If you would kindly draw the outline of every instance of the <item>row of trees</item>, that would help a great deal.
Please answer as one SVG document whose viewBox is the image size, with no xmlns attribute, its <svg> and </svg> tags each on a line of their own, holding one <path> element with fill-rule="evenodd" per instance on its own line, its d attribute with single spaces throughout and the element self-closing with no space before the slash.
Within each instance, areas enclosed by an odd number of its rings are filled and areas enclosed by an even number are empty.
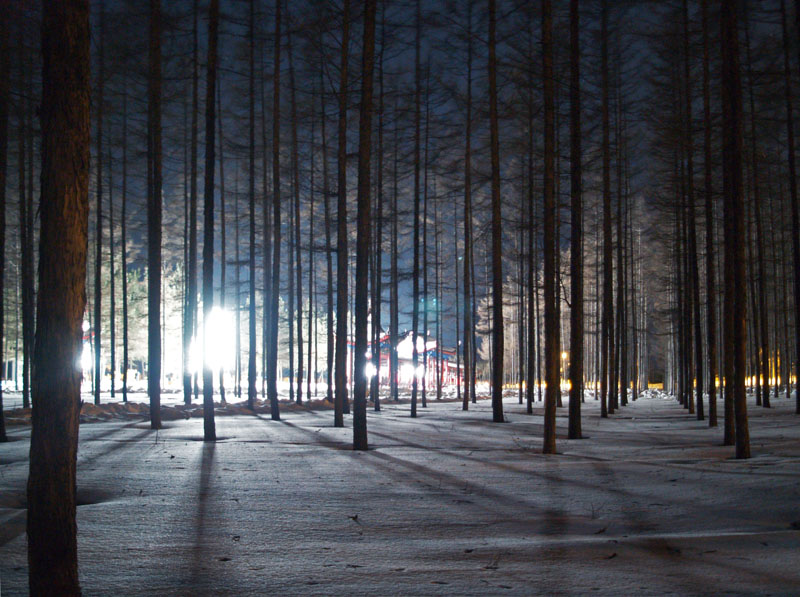
<svg viewBox="0 0 800 597">
<path fill-rule="evenodd" d="M 709 419 L 715 423 L 717 255 L 723 254 L 721 369 L 724 382 L 725 442 L 736 444 L 736 457 L 749 457 L 745 388 L 748 371 L 756 372 L 761 405 L 769 406 L 770 337 L 786 331 L 772 358 L 789 385 L 793 350 L 797 366 L 800 261 L 789 28 L 785 0 L 779 2 L 782 72 L 761 64 L 764 89 L 756 91 L 750 36 L 767 46 L 772 32 L 749 27 L 736 2 L 723 2 L 713 15 L 707 3 L 666 5 L 656 12 L 662 23 L 681 22 L 681 29 L 658 39 L 681 49 L 654 53 L 654 112 L 650 120 L 652 162 L 633 155 L 633 140 L 647 122 L 632 122 L 628 107 L 645 95 L 628 89 L 621 27 L 612 32 L 609 22 L 635 18 L 640 7 L 600 2 L 598 15 L 571 0 L 567 15 L 554 12 L 551 1 L 521 5 L 501 22 L 495 0 L 479 11 L 426 10 L 415 0 L 412 40 L 397 26 L 407 7 L 373 0 L 326 7 L 301 21 L 299 10 L 278 0 L 269 14 L 253 0 L 223 16 L 218 0 L 209 0 L 205 40 L 199 35 L 200 3 L 163 12 L 160 0 L 150 0 L 147 13 L 125 3 L 96 6 L 94 90 L 90 85 L 89 6 L 86 0 L 45 3 L 42 13 L 0 6 L 0 196 L 4 215 L 11 98 L 18 127 L 17 174 L 23 351 L 34 405 L 28 509 L 31 593 L 78 594 L 74 493 L 80 382 L 79 360 L 85 316 L 89 229 L 90 97 L 94 103 L 94 341 L 101 347 L 105 271 L 109 269 L 110 334 L 115 335 L 114 182 L 121 170 L 123 336 L 127 335 L 128 234 L 127 222 L 145 222 L 150 426 L 160 428 L 162 288 L 164 214 L 182 211 L 185 270 L 184 352 L 209 317 L 226 280 L 224 151 L 241 154 L 247 176 L 248 254 L 233 267 L 248 266 L 248 406 L 256 404 L 258 374 L 258 262 L 261 270 L 262 369 L 273 420 L 280 417 L 277 386 L 281 295 L 286 291 L 290 378 L 304 380 L 303 304 L 313 313 L 316 282 L 325 278 L 328 333 L 327 372 L 337 427 L 349 406 L 346 358 L 350 299 L 348 193 L 352 99 L 358 96 L 354 310 L 353 447 L 367 449 L 367 358 L 368 339 L 380 336 L 385 220 L 390 220 L 390 343 L 396 347 L 402 298 L 411 282 L 411 335 L 420 335 L 420 305 L 427 314 L 429 189 L 463 193 L 463 212 L 455 204 L 453 253 L 456 276 L 463 256 L 463 283 L 451 288 L 464 341 L 465 379 L 462 408 L 475 399 L 477 299 L 488 296 L 493 421 L 504 422 L 502 392 L 507 381 L 526 381 L 529 411 L 534 400 L 534 380 L 545 379 L 543 452 L 554 453 L 562 338 L 559 304 L 569 304 L 570 438 L 581 438 L 580 409 L 587 377 L 584 354 L 593 343 L 601 416 L 613 414 L 639 386 L 640 298 L 663 284 L 671 327 L 669 373 L 686 408 L 702 414 L 705 379 L 709 380 Z M 644 287 L 633 209 L 640 200 L 641 220 L 662 194 L 674 228 L 656 221 L 671 257 L 660 282 Z M 41 88 L 36 88 L 29 63 L 11 78 L 9 31 L 22 40 L 37 18 L 41 23 Z M 704 135 L 705 256 L 700 254 L 693 136 L 699 125 Z M 205 350 L 202 374 L 205 440 L 215 440 L 212 365 Z M 696 122 L 692 24 L 700 11 L 703 118 Z M 422 32 L 434 29 L 451 33 L 452 51 L 464 49 L 467 60 L 435 66 L 436 44 Z M 204 116 L 202 284 L 198 287 L 198 163 L 201 112 Z M 569 276 L 562 271 L 561 168 L 569 172 Z M 504 315 L 511 303 L 518 335 L 517 380 L 507 371 Z M 599 34 L 599 60 L 587 94 L 581 51 L 581 35 Z M 763 195 L 791 211 L 790 242 L 774 220 L 766 241 Z M 234 127 L 224 145 L 222 74 L 247 90 L 228 105 Z M 328 110 L 335 97 L 337 120 L 336 191 L 329 180 Z M 33 283 L 35 214 L 33 194 L 35 162 L 40 171 L 38 290 Z M 399 221 L 410 213 L 412 242 L 411 268 L 401 267 Z M 583 234 L 589 195 L 595 195 L 598 224 L 590 250 Z M 716 241 L 714 186 L 721 165 L 723 235 Z M 584 254 L 595 248 L 595 298 L 586 296 Z M 315 200 L 321 188 L 326 242 L 313 235 Z M 119 47 L 110 48 L 107 9 L 134 34 L 113 36 Z M 747 160 L 742 72 L 748 82 L 750 150 Z M 558 49 L 567 45 L 568 84 L 557 78 Z M 191 20 L 191 52 L 183 55 L 179 23 Z M 585 305 L 595 304 L 595 338 L 586 335 Z M 477 284 L 476 247 L 483 241 L 486 271 Z M 110 66 L 119 66 L 116 97 L 108 100 Z M 129 212 L 128 194 L 140 196 L 145 218 Z M 719 61 L 711 56 L 713 21 L 719 22 Z M 664 256 L 651 247 L 650 273 L 662 270 Z M 95 351 L 95 400 L 100 398 L 100 349 Z M 194 384 L 184 358 L 184 393 L 190 401 Z M 205 98 L 201 110 L 201 47 L 205 41 Z M 121 125 L 118 145 L 107 132 L 113 114 Z M 564 126 L 569 136 L 569 161 L 558 147 Z M 184 66 L 189 55 L 190 81 L 169 78 Z M 555 36 L 559 19 L 568 21 L 568 42 Z M 761 121 L 784 123 L 783 135 L 761 128 Z M 761 183 L 757 173 L 772 159 L 775 173 Z M 509 281 L 518 290 L 516 307 L 504 297 Z M 34 102 L 39 102 L 40 142 L 35 141 Z M 560 120 L 565 89 L 569 100 L 568 126 Z M 311 279 L 303 298 L 303 249 Z M 512 189 L 524 216 L 510 216 Z M 411 415 L 417 416 L 418 381 L 411 393 Z M 20 40 L 16 55 L 21 65 L 30 54 Z M 719 73 L 718 96 L 711 98 L 712 72 Z M 292 399 L 302 400 L 302 383 L 292 383 Z M 391 397 L 399 397 L 393 356 Z M 654 195 L 637 200 L 632 190 L 640 186 Z M 498 40 L 517 34 L 500 56 Z M 473 95 L 473 77 L 482 72 L 480 93 Z M 765 269 L 768 248 L 774 265 L 771 278 Z M 136 117 L 147 114 L 133 143 Z M 265 92 L 269 72 L 272 85 L 271 108 Z M 111 259 L 104 263 L 106 224 Z M 783 104 L 776 105 L 775 86 L 783 89 Z M 434 209 L 433 227 L 447 216 Z M 754 357 L 747 359 L 749 325 Z M 337 241 L 332 242 L 334 195 Z M 325 277 L 314 265 L 324 256 Z M 747 316 L 748 286 L 754 307 Z M 744 69 L 739 47 L 744 35 Z M 513 237 L 518 251 L 506 251 Z"/>
</svg>

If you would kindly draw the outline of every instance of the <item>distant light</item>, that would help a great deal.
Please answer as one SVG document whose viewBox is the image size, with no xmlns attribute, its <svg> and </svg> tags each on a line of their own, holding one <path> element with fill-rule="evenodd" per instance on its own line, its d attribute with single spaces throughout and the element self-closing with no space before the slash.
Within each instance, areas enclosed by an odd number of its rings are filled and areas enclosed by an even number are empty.
<svg viewBox="0 0 800 597">
<path fill-rule="evenodd" d="M 85 320 L 84 319 L 82 326 L 82 330 L 85 332 L 89 331 L 90 327 L 91 327 L 89 322 Z"/>
<path fill-rule="evenodd" d="M 568 356 L 568 353 L 566 352 L 562 352 L 561 355 L 562 360 L 566 360 Z"/>
<path fill-rule="evenodd" d="M 80 363 L 82 370 L 87 370 L 91 369 L 92 365 L 92 350 L 90 344 L 87 342 L 83 344 L 82 355 L 81 353 Z M 86 323 L 83 324 L 86 325 Z"/>
<path fill-rule="evenodd" d="M 367 362 L 365 366 L 365 377 L 369 380 L 373 378 L 376 374 L 377 370 L 372 362 Z"/>
</svg>

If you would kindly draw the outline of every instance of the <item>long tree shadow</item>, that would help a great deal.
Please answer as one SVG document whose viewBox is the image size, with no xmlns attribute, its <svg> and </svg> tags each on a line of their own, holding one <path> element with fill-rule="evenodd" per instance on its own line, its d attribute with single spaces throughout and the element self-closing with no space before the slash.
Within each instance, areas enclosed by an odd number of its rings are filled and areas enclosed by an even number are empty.
<svg viewBox="0 0 800 597">
<path fill-rule="evenodd" d="M 198 590 L 207 583 L 206 573 L 208 566 L 207 536 L 206 527 L 210 497 L 212 493 L 211 482 L 214 466 L 216 442 L 206 442 L 202 444 L 199 481 L 197 495 L 197 509 L 193 524 L 195 532 L 192 550 L 190 575 L 188 583 L 188 589 Z"/>
</svg>

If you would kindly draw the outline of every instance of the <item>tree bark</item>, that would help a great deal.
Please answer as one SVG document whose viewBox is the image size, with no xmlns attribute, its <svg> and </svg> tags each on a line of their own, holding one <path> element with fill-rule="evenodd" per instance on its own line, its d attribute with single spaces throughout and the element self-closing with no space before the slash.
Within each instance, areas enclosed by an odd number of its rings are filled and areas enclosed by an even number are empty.
<svg viewBox="0 0 800 597">
<path fill-rule="evenodd" d="M 716 280 L 714 250 L 714 213 L 713 205 L 711 127 L 709 56 L 708 23 L 708 0 L 702 0 L 703 65 L 703 97 L 704 131 L 704 202 L 706 225 L 706 276 L 708 369 L 708 418 L 710 427 L 717 427 L 716 381 L 717 373 L 716 304 Z"/>
<path fill-rule="evenodd" d="M 4 296 L 5 255 L 6 193 L 8 134 L 10 88 L 10 67 L 8 34 L 10 18 L 10 2 L 6 0 L 0 0 L 0 297 Z M 0 387 L 0 442 L 7 441 L 4 413 L 2 384 Z M 4 306 L 5 301 L 0 300 L 0 346 L 3 346 L 5 333 L 4 320 L 5 311 Z M 5 366 L 3 362 L 2 379 L 6 378 Z"/>
<path fill-rule="evenodd" d="M 722 86 L 723 148 L 723 188 L 725 223 L 725 398 L 732 400 L 735 417 L 736 458 L 750 458 L 750 445 L 747 418 L 745 385 L 746 367 L 746 280 L 744 246 L 744 216 L 742 170 L 742 105 L 737 20 L 737 5 L 733 2 L 723 2 L 721 10 Z"/>
<path fill-rule="evenodd" d="M 44 2 L 42 25 L 42 98 L 40 113 L 42 131 L 41 222 L 37 335 L 34 349 L 33 402 L 27 520 L 29 587 L 31 595 L 80 595 L 77 560 L 76 479 L 81 372 L 75 365 L 81 356 L 83 314 L 86 304 L 86 280 L 89 202 L 88 195 L 90 144 L 90 46 L 89 3 L 85 0 L 71 0 L 67 2 Z"/>
<path fill-rule="evenodd" d="M 149 68 L 148 87 L 148 192 L 147 205 L 148 239 L 148 392 L 150 400 L 150 421 L 152 429 L 159 429 L 161 425 L 160 400 L 161 354 L 160 320 L 161 310 L 161 251 L 162 193 L 161 92 L 161 41 L 162 29 L 160 0 L 150 0 Z"/>
<path fill-rule="evenodd" d="M 542 0 L 542 42 L 543 64 L 544 118 L 544 188 L 543 213 L 544 293 L 545 357 L 545 374 L 546 378 L 543 453 L 551 454 L 556 452 L 556 413 L 557 395 L 560 391 L 557 316 L 557 296 L 555 262 L 555 220 L 556 216 L 555 189 L 555 131 L 554 127 L 555 115 L 553 71 L 552 26 L 552 6 L 550 0 Z"/>
<path fill-rule="evenodd" d="M 271 283 L 270 337 L 268 346 L 267 375 L 267 390 L 270 406 L 272 420 L 279 420 L 280 416 L 277 391 L 278 368 L 277 363 L 279 310 L 280 274 L 281 214 L 280 163 L 280 74 L 281 62 L 280 58 L 281 42 L 281 9 L 282 1 L 278 0 L 276 4 L 274 48 L 273 101 L 272 145 L 273 173 L 273 219 L 272 223 L 273 241 Z"/>
<path fill-rule="evenodd" d="M 350 0 L 344 0 L 342 30 L 340 73 L 340 80 L 338 96 L 339 105 L 338 128 L 338 157 L 337 208 L 337 297 L 335 351 L 335 399 L 334 426 L 343 427 L 343 415 L 346 410 L 345 404 L 348 400 L 347 393 L 347 325 L 348 303 L 348 259 L 347 226 L 347 167 L 346 160 L 347 138 L 347 89 L 350 12 Z"/>
<path fill-rule="evenodd" d="M 492 402 L 493 422 L 504 422 L 503 407 L 504 324 L 503 315 L 502 227 L 502 218 L 500 182 L 499 137 L 497 105 L 496 14 L 496 0 L 489 0 L 489 40 L 488 63 L 489 94 L 490 138 L 491 183 L 491 208 L 492 212 L 491 229 L 492 254 Z M 550 3 L 544 0 L 543 7 Z M 545 74 L 545 85 L 549 84 Z"/>
<path fill-rule="evenodd" d="M 217 70 L 217 51 L 219 8 L 219 0 L 211 0 L 209 5 L 207 70 L 205 108 L 205 137 L 204 216 L 203 272 L 203 303 L 204 327 L 207 329 L 214 301 L 213 277 L 214 259 L 214 185 L 215 163 L 215 97 Z M 203 401 L 204 441 L 216 441 L 213 394 L 213 374 L 212 365 L 209 361 L 209 343 L 213 341 L 204 334 L 203 359 Z"/>
<path fill-rule="evenodd" d="M 570 262 L 571 296 L 570 325 L 570 357 L 569 376 L 570 382 L 568 439 L 578 439 L 582 438 L 581 425 L 581 403 L 583 395 L 584 343 L 584 305 L 583 288 L 582 171 L 580 82 L 579 5 L 578 0 L 570 0 L 570 119 L 571 213 Z"/>
<path fill-rule="evenodd" d="M 358 169 L 357 218 L 356 280 L 355 295 L 355 336 L 353 422 L 353 450 L 368 450 L 366 410 L 367 378 L 365 374 L 365 368 L 367 361 L 367 337 L 369 298 L 368 280 L 369 280 L 368 264 L 371 241 L 370 168 L 374 53 L 375 39 L 376 0 L 366 0 L 364 7 L 364 25 L 362 63 L 362 84 L 359 123 L 359 154 Z"/>
</svg>

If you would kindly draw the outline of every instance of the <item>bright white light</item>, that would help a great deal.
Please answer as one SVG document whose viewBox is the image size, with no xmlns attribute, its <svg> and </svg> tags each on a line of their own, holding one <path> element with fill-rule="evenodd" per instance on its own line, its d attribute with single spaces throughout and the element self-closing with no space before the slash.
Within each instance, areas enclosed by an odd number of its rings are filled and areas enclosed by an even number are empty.
<svg viewBox="0 0 800 597">
<path fill-rule="evenodd" d="M 401 379 L 405 381 L 409 381 L 413 378 L 414 370 L 413 365 L 407 363 L 402 365 L 400 369 L 400 373 Z"/>
<path fill-rule="evenodd" d="M 377 372 L 375 367 L 373 363 L 371 362 L 367 362 L 365 366 L 365 377 L 369 380 L 373 378 Z"/>
<path fill-rule="evenodd" d="M 202 335 L 194 339 L 190 347 L 190 359 L 191 369 L 196 373 L 201 373 L 203 365 L 203 346 L 205 346 L 205 353 L 206 359 L 212 371 L 216 372 L 223 368 L 229 369 L 234 357 L 235 349 L 235 326 L 233 316 L 230 312 L 215 306 L 211 310 L 203 328 L 207 340 L 204 344 Z"/>
<path fill-rule="evenodd" d="M 84 320 L 82 326 L 82 330 L 85 332 L 89 331 L 90 327 L 90 323 L 88 321 Z"/>
<path fill-rule="evenodd" d="M 92 360 L 93 352 L 89 343 L 88 342 L 83 344 L 83 347 L 80 362 L 82 370 L 87 370 L 91 369 L 92 365 Z"/>
<path fill-rule="evenodd" d="M 424 365 L 419 365 L 416 370 L 416 376 L 418 380 L 420 380 L 424 378 L 425 374 L 425 369 Z"/>
</svg>

